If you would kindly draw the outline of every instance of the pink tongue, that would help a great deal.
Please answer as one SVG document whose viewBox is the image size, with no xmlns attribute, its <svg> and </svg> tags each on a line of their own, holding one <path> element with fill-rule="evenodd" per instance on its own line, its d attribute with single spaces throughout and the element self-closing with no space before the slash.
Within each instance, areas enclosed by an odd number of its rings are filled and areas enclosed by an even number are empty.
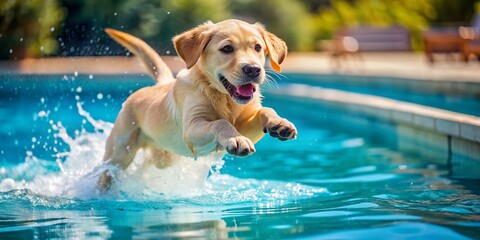
<svg viewBox="0 0 480 240">
<path fill-rule="evenodd" d="M 256 90 L 254 85 L 252 84 L 244 84 L 246 85 L 242 85 L 238 87 L 237 86 L 237 91 L 241 96 L 248 97 L 252 96 L 253 94 Z"/>
</svg>

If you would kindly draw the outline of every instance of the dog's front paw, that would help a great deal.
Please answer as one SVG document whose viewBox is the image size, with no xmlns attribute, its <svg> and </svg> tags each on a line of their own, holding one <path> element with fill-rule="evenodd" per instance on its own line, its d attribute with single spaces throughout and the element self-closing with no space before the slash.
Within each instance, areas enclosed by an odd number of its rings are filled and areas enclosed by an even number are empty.
<svg viewBox="0 0 480 240">
<path fill-rule="evenodd" d="M 255 152 L 256 151 L 253 142 L 249 139 L 243 136 L 239 136 L 228 139 L 227 143 L 225 147 L 228 153 L 232 155 L 243 157 L 243 156 L 247 156 Z"/>
<path fill-rule="evenodd" d="M 295 126 L 292 123 L 285 119 L 280 118 L 276 118 L 268 122 L 264 128 L 264 133 L 269 133 L 271 137 L 277 138 L 282 141 L 288 140 L 291 139 L 295 139 L 297 135 L 297 130 Z"/>
</svg>

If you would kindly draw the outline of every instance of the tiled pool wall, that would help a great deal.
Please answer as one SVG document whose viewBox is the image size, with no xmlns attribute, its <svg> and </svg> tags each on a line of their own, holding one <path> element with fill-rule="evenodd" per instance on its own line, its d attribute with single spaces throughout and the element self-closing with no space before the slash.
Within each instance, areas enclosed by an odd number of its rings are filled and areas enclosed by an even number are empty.
<svg viewBox="0 0 480 240">
<path fill-rule="evenodd" d="M 380 97 L 298 84 L 284 85 L 269 92 L 273 98 L 283 98 L 287 96 L 300 99 L 307 104 L 311 104 L 316 114 L 328 116 L 328 118 L 319 118 L 319 121 L 361 133 L 365 137 L 374 138 L 385 141 L 394 146 L 400 151 L 418 155 L 430 163 L 436 163 L 448 166 L 449 173 L 454 178 L 480 179 L 480 118 L 472 116 L 423 106 Z"/>
</svg>

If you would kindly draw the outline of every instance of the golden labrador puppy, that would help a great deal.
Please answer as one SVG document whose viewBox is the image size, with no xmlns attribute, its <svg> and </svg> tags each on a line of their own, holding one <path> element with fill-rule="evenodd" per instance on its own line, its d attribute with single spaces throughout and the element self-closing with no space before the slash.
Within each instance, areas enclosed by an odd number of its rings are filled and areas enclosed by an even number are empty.
<svg viewBox="0 0 480 240">
<path fill-rule="evenodd" d="M 139 149 L 147 150 L 154 164 L 160 168 L 169 166 L 180 156 L 202 156 L 213 152 L 226 150 L 229 154 L 237 156 L 246 156 L 255 152 L 254 142 L 258 141 L 267 131 L 271 136 L 282 140 L 293 139 L 298 134 L 295 126 L 287 120 L 278 116 L 274 109 L 262 107 L 261 102 L 260 86 L 265 80 L 266 73 L 264 67 L 266 57 L 268 53 L 272 68 L 277 71 L 281 70 L 280 66 L 287 53 L 286 44 L 259 24 L 251 24 L 238 20 L 226 20 L 216 24 L 208 22 L 174 37 L 173 42 L 179 56 L 185 61 L 187 69 L 181 70 L 175 78 L 170 70 L 155 51 L 143 41 L 126 33 L 110 29 L 105 30 L 111 37 L 139 57 L 148 68 L 148 72 L 156 81 L 156 85 L 138 90 L 125 101 L 106 143 L 104 161 L 124 169 L 128 167 Z M 109 188 L 113 179 L 107 169 L 99 179 L 99 188 L 105 190 Z"/>
</svg>

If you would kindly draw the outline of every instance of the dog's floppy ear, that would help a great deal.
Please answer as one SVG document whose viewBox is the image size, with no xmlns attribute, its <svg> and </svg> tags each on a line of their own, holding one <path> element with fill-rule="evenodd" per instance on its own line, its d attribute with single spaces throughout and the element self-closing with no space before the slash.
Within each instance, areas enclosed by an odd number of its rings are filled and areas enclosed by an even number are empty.
<svg viewBox="0 0 480 240">
<path fill-rule="evenodd" d="M 280 72 L 281 70 L 280 64 L 283 62 L 287 54 L 287 46 L 285 42 L 273 34 L 265 30 L 265 29 L 262 25 L 257 23 L 256 25 L 258 26 L 262 35 L 263 39 L 265 42 L 267 47 L 267 51 L 269 55 L 271 66 L 275 71 Z"/>
<path fill-rule="evenodd" d="M 175 48 L 179 56 L 185 61 L 187 69 L 193 67 L 200 57 L 203 51 L 207 45 L 213 35 L 213 30 L 214 24 L 209 21 L 199 26 L 174 37 L 173 40 Z"/>
</svg>

